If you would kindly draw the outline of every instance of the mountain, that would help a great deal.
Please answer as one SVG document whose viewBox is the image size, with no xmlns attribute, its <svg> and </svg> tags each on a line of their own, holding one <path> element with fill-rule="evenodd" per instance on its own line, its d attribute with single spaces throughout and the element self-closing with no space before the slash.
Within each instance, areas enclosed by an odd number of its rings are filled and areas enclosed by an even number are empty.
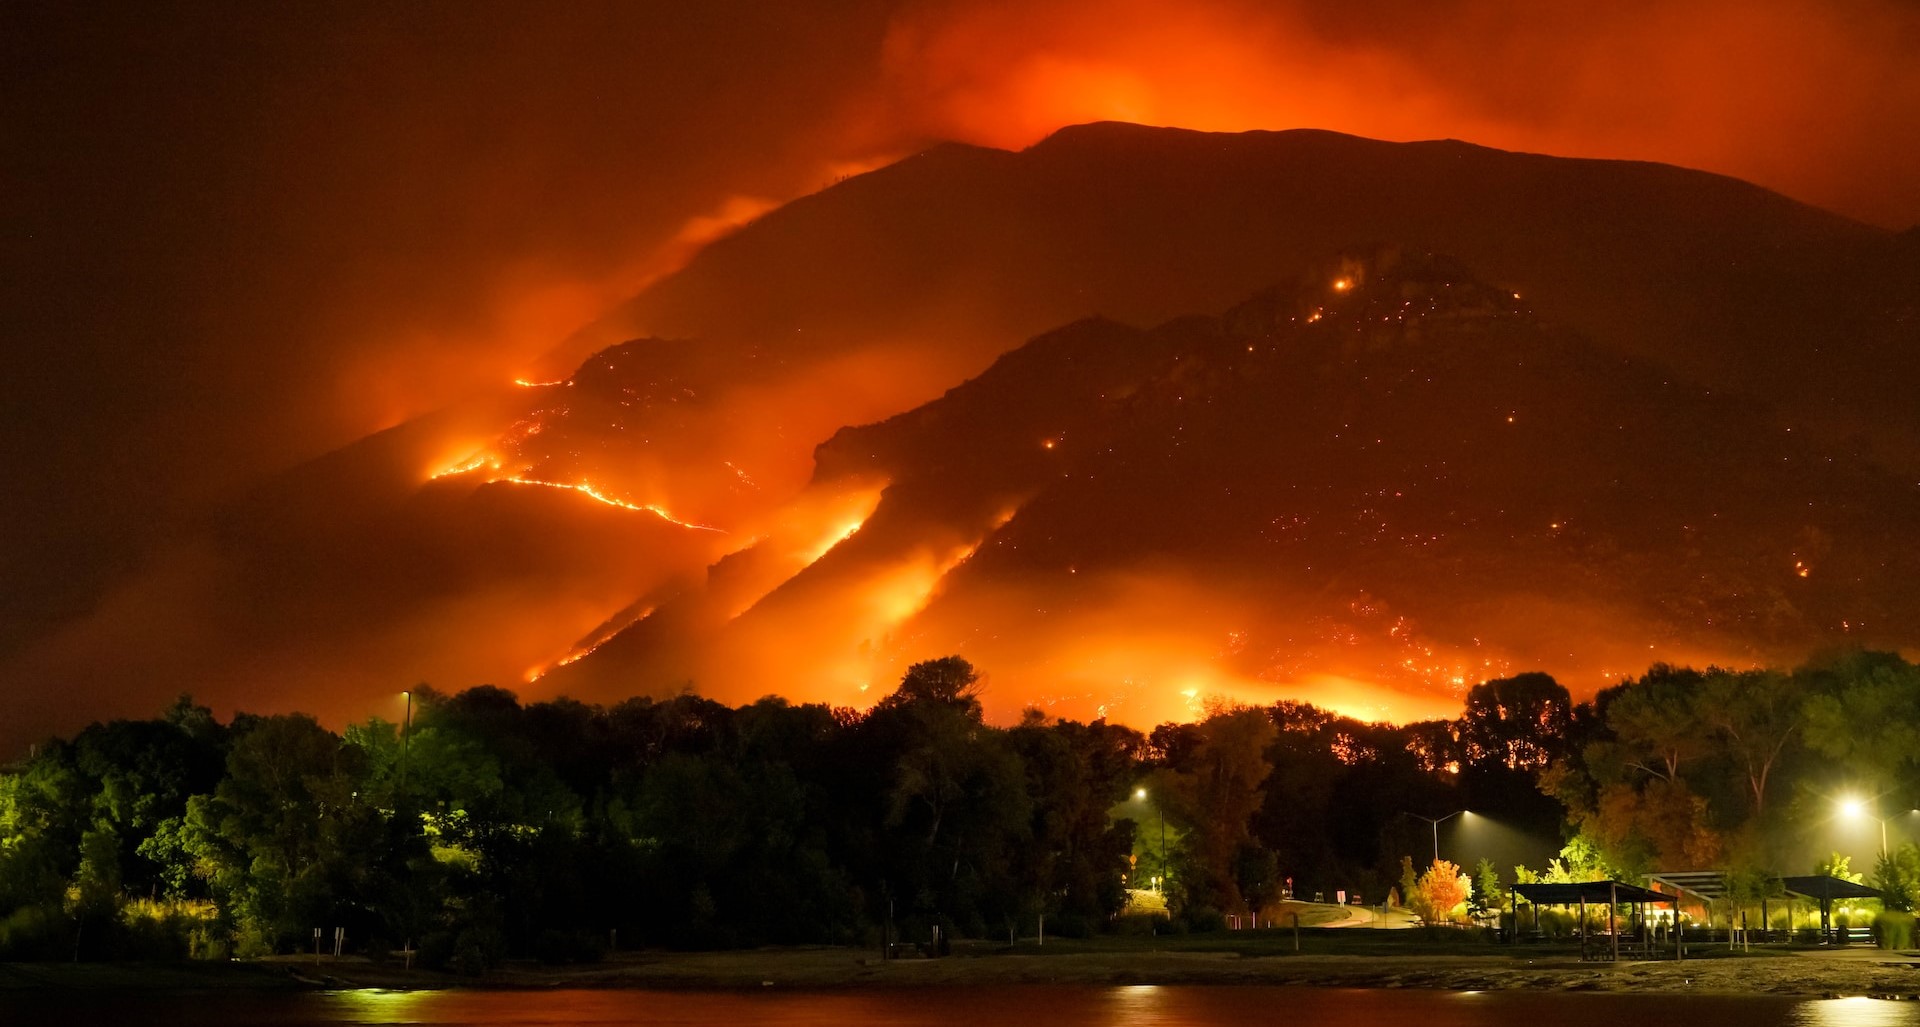
<svg viewBox="0 0 1920 1027">
<path fill-rule="evenodd" d="M 1380 252 L 1450 254 L 1491 295 L 1518 296 L 1532 333 L 1578 341 L 1585 362 L 1630 365 L 1638 389 L 1618 396 L 1598 379 L 1509 381 L 1496 407 L 1592 409 L 1604 399 L 1704 439 L 1818 447 L 1858 476 L 1920 471 L 1920 408 L 1911 402 L 1910 367 L 1920 332 L 1920 250 L 1912 236 L 1865 226 L 1732 179 L 1668 166 L 1509 153 L 1452 141 L 1388 143 L 1317 131 L 1219 134 L 1102 123 L 1067 129 L 1020 153 L 944 145 L 772 210 L 555 349 L 556 373 L 372 437 L 288 472 L 154 555 L 72 623 L 0 657 L 10 718 L 51 728 L 76 703 L 143 714 L 188 689 L 222 709 L 310 708 L 334 719 L 364 715 L 410 684 L 518 683 L 538 693 L 680 687 L 858 698 L 909 653 L 1006 652 L 1002 707 L 1068 690 L 1079 704 L 1132 673 L 1181 692 L 1292 679 L 1304 693 L 1394 706 L 1558 646 L 1560 634 L 1618 636 L 1609 662 L 1578 674 L 1635 670 L 1634 653 L 1734 655 L 1890 625 L 1871 573 L 1858 571 L 1859 611 L 1824 564 L 1804 580 L 1774 582 L 1783 551 L 1800 560 L 1854 537 L 1817 521 L 1721 534 L 1742 509 L 1659 506 L 1663 530 L 1705 532 L 1695 598 L 1649 598 L 1606 579 L 1559 587 L 1527 643 L 1498 658 L 1427 641 L 1406 656 L 1426 677 L 1381 676 L 1381 658 L 1349 659 L 1328 639 L 1361 635 L 1353 610 L 1397 609 L 1440 557 L 1390 551 L 1313 513 L 1311 580 L 1352 607 L 1343 615 L 1271 586 L 1272 565 L 1234 502 L 1177 509 L 1158 498 L 1168 489 L 1292 496 L 1275 466 L 1336 486 L 1334 471 L 1368 469 L 1374 492 L 1415 476 L 1331 436 L 1324 411 L 1289 391 L 1312 379 L 1405 447 L 1438 431 L 1425 407 L 1374 409 L 1392 368 L 1300 363 L 1272 392 L 1310 422 L 1261 424 L 1288 446 L 1248 467 L 1244 439 L 1219 425 L 1114 419 L 1102 403 L 1148 394 L 1218 361 L 1202 338 L 1258 339 L 1259 304 L 1233 306 L 1275 282 L 1324 291 L 1328 254 L 1352 253 L 1377 275 Z M 1494 525 L 1525 514 L 1571 525 L 1550 543 L 1514 526 L 1510 544 L 1543 567 L 1588 536 L 1575 499 L 1624 503 L 1629 492 L 1582 498 L 1568 481 L 1551 504 L 1484 477 L 1469 446 L 1445 454 L 1465 493 L 1423 483 L 1415 523 L 1470 548 L 1447 566 L 1531 579 L 1527 561 L 1490 556 Z M 1085 438 L 1108 438 L 1144 469 L 1147 445 L 1120 426 L 1150 423 L 1192 447 L 1224 445 L 1215 479 L 1170 465 L 1138 479 L 1081 463 Z M 941 626 L 968 616 L 1006 641 L 1067 621 L 1086 638 L 1167 635 L 1148 655 L 998 650 Z M 731 622 L 766 625 L 768 652 L 852 649 L 828 666 L 714 664 L 707 638 L 750 638 Z M 1069 578 L 1094 572 L 1107 594 L 1033 603 L 1029 587 L 1053 579 L 1012 555 L 1072 559 Z M 1421 638 L 1451 638 L 1493 598 L 1432 586 L 1466 604 L 1420 615 Z M 873 577 L 836 626 L 778 613 L 790 604 L 837 604 L 867 558 Z M 1680 498 L 1721 484 L 1704 452 L 1669 480 Z M 1678 560 L 1646 523 L 1605 537 Z M 1591 473 L 1652 491 L 1622 453 Z M 1187 552 L 1182 523 L 1222 541 L 1209 555 Z M 1173 601 L 1177 616 L 1132 618 L 1142 599 Z M 1664 467 L 1670 440 L 1630 433 Z M 1709 628 L 1729 634 L 1685 651 L 1679 639 Z M 1517 455 L 1493 448 L 1483 458 L 1518 475 Z M 1292 640 L 1255 637 L 1285 613 Z M 1672 411 L 1646 409 L 1648 396 L 1679 396 Z M 1690 602 L 1713 615 L 1659 617 Z M 1091 479 L 1040 480 L 1049 467 Z M 1647 581 L 1677 590 L 1670 567 Z M 1817 459 L 1782 451 L 1782 468 Z"/>
<path fill-rule="evenodd" d="M 1543 317 L 1578 328 L 1601 347 L 1653 361 L 1693 380 L 1750 391 L 1844 434 L 1870 423 L 1855 411 L 1861 391 L 1910 360 L 1920 327 L 1898 317 L 1920 291 L 1920 264 L 1894 234 L 1849 221 L 1737 180 L 1663 165 L 1509 153 L 1455 141 L 1389 143 L 1312 130 L 1223 134 L 1098 123 L 1063 130 L 1022 153 L 946 145 L 791 203 L 707 248 L 682 271 L 647 290 L 572 343 L 590 348 L 636 336 L 692 337 L 713 346 L 774 345 L 795 363 L 854 351 L 906 352 L 940 373 L 916 375 L 904 388 L 921 399 L 982 368 L 1011 342 L 1093 313 L 1131 324 L 1156 324 L 1191 312 L 1216 311 L 1345 247 L 1392 243 L 1452 254 L 1489 279 L 1521 292 Z"/>
<path fill-rule="evenodd" d="M 1034 339 L 940 399 L 876 424 L 843 430 L 818 449 L 810 500 L 885 486 L 865 523 L 794 573 L 743 590 L 737 567 L 760 558 L 751 549 L 716 567 L 708 587 L 689 591 L 558 672 L 551 685 L 574 694 L 615 695 L 692 683 L 708 694 L 750 700 L 772 682 L 854 705 L 914 660 L 955 651 L 992 670 L 1001 710 L 1035 701 L 1078 716 L 1167 717 L 1212 694 L 1264 699 L 1303 695 L 1368 714 L 1405 717 L 1453 709 L 1465 686 L 1491 675 L 1545 667 L 1586 691 L 1659 659 L 1736 662 L 1788 659 L 1829 644 L 1904 644 L 1920 605 L 1907 585 L 1920 569 L 1920 487 L 1854 450 L 1781 424 L 1781 412 L 1749 395 L 1690 384 L 1652 360 L 1624 355 L 1542 317 L 1522 295 L 1479 279 L 1458 260 L 1393 246 L 1335 258 L 1216 317 L 1184 317 L 1144 331 L 1105 319 L 1084 320 Z"/>
</svg>

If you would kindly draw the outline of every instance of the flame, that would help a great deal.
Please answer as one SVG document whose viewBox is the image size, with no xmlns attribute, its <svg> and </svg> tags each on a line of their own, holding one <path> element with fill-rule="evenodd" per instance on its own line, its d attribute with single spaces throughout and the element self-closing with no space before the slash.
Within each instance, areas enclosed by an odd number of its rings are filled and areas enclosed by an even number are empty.
<svg viewBox="0 0 1920 1027">
<path fill-rule="evenodd" d="M 507 483 L 563 489 L 577 492 L 603 504 L 633 511 L 649 513 L 667 522 L 693 530 L 725 534 L 724 529 L 682 519 L 656 504 L 638 504 L 609 495 L 590 483 L 566 483 L 515 475 L 494 478 L 490 483 Z"/>
<path fill-rule="evenodd" d="M 980 543 L 976 541 L 949 550 L 938 558 L 922 557 L 909 562 L 882 578 L 872 590 L 868 602 L 869 608 L 875 612 L 876 631 L 882 633 L 900 625 L 925 609 L 933 597 L 941 581 L 954 569 L 974 555 Z"/>
<path fill-rule="evenodd" d="M 560 379 L 545 381 L 530 380 L 525 378 L 517 378 L 513 380 L 514 385 L 524 388 L 541 388 L 570 385 L 571 381 L 567 379 Z"/>
<path fill-rule="evenodd" d="M 569 652 L 550 663 L 526 671 L 524 680 L 531 683 L 539 680 L 554 669 L 570 665 L 590 655 L 632 625 L 644 620 L 654 612 L 654 607 L 648 606 L 632 616 L 616 621 L 610 618 L 589 638 L 575 645 Z"/>
<path fill-rule="evenodd" d="M 804 563 L 809 566 L 817 562 L 821 557 L 858 533 L 867 519 L 863 516 L 838 525 L 828 531 L 824 537 L 808 555 Z"/>
<path fill-rule="evenodd" d="M 436 479 L 464 474 L 483 467 L 499 468 L 498 459 L 486 452 L 482 451 L 430 475 L 430 479 Z"/>
<path fill-rule="evenodd" d="M 725 529 L 689 520 L 678 516 L 660 505 L 635 503 L 610 494 L 590 482 L 569 483 L 531 477 L 523 474 L 496 474 L 488 476 L 487 484 L 504 483 L 560 489 L 576 492 L 602 504 L 628 510 L 647 513 L 675 525 L 691 530 L 727 534 Z M 429 475 L 429 481 L 466 474 L 484 468 L 497 472 L 501 467 L 501 458 L 489 452 L 483 451 Z"/>
</svg>

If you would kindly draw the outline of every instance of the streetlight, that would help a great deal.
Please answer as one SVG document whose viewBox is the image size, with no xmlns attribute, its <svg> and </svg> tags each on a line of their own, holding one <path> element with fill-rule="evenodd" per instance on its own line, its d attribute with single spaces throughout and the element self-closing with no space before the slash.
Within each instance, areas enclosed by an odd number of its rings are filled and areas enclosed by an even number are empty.
<svg viewBox="0 0 1920 1027">
<path fill-rule="evenodd" d="M 400 769 L 400 784 L 403 792 L 406 784 L 407 766 L 410 749 L 412 690 L 404 690 L 402 694 L 405 701 L 405 713 L 402 731 L 403 751 Z"/>
<path fill-rule="evenodd" d="M 1866 802 L 1856 797 L 1848 797 L 1839 801 L 1839 810 L 1842 815 L 1851 819 L 1865 818 L 1876 821 L 1880 828 L 1880 855 L 1884 858 L 1888 852 L 1887 835 L 1886 830 L 1887 820 L 1871 813 Z"/>
<path fill-rule="evenodd" d="M 1459 810 L 1437 818 L 1423 816 L 1418 814 L 1403 811 L 1401 815 L 1410 817 L 1427 822 L 1431 825 L 1433 832 L 1433 860 L 1436 865 L 1439 861 L 1438 832 L 1439 823 L 1457 816 L 1469 815 L 1470 811 L 1464 810 Z"/>
<path fill-rule="evenodd" d="M 1155 807 L 1158 815 L 1160 828 L 1160 840 L 1161 872 L 1156 881 L 1157 890 L 1163 895 L 1167 869 L 1167 857 L 1165 831 L 1164 810 L 1156 802 Z M 1148 797 L 1148 792 L 1143 786 L 1135 790 L 1134 796 L 1136 800 L 1145 801 Z"/>
</svg>

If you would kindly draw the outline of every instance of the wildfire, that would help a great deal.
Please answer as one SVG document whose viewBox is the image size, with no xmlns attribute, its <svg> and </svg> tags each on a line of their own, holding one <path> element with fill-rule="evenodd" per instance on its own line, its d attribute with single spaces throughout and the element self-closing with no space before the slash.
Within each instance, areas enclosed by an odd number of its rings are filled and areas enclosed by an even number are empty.
<svg viewBox="0 0 1920 1027">
<path fill-rule="evenodd" d="M 568 483 L 530 477 L 522 474 L 502 475 L 496 473 L 488 479 L 487 484 L 505 483 L 563 489 L 578 493 L 603 504 L 623 509 L 648 513 L 672 524 L 692 530 L 727 534 L 724 529 L 687 520 L 656 504 L 639 504 L 608 494 L 590 482 Z M 429 475 L 430 480 L 462 475 L 484 468 L 497 473 L 501 467 L 501 458 L 489 452 L 483 451 Z"/>
<path fill-rule="evenodd" d="M 865 515 L 843 523 L 829 530 L 822 540 L 812 549 L 805 559 L 806 565 L 811 565 L 840 544 L 858 533 L 866 521 Z"/>
<path fill-rule="evenodd" d="M 499 482 L 564 489 L 577 492 L 603 504 L 629 510 L 649 513 L 670 523 L 693 530 L 725 534 L 724 529 L 681 519 L 658 505 L 650 504 L 638 504 L 609 495 L 590 483 L 565 483 L 513 475 L 494 479 Z"/>
<path fill-rule="evenodd" d="M 431 474 L 429 480 L 460 475 L 485 467 L 497 470 L 500 466 L 498 458 L 486 451 L 482 451 Z"/>
<path fill-rule="evenodd" d="M 919 614 L 931 602 L 940 583 L 948 573 L 971 557 L 977 551 L 979 543 L 975 542 L 951 549 L 938 559 L 914 561 L 884 578 L 871 594 L 870 606 L 882 634 Z"/>
<path fill-rule="evenodd" d="M 513 384 L 523 388 L 541 388 L 570 385 L 571 381 L 567 379 L 560 379 L 548 381 L 536 381 L 523 378 L 515 378 Z"/>
<path fill-rule="evenodd" d="M 529 670 L 525 676 L 525 681 L 531 683 L 539 680 L 554 669 L 572 664 L 590 655 L 628 627 L 645 619 L 653 613 L 654 607 L 649 606 L 630 616 L 617 620 L 611 619 L 598 631 L 585 640 L 575 645 L 568 653 L 548 664 Z"/>
</svg>

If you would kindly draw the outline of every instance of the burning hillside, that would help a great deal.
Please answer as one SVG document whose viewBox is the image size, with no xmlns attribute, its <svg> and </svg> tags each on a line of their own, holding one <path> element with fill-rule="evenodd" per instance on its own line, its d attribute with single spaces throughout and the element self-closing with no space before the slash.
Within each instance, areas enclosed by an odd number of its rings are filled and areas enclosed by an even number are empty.
<svg viewBox="0 0 1920 1027">
<path fill-rule="evenodd" d="M 1912 485 L 1920 428 L 1903 377 L 1915 343 L 1913 242 L 1730 179 L 1658 165 L 1560 159 L 1444 142 L 1393 144 L 1313 131 L 1212 134 L 1107 124 L 1068 129 L 1023 152 L 944 145 L 764 214 L 561 347 L 563 367 L 382 433 L 293 471 L 154 558 L 86 617 L 8 661 L 5 676 L 149 707 L 188 688 L 217 705 L 303 706 L 334 717 L 361 716 L 410 683 L 537 680 L 542 693 L 622 694 L 695 687 L 729 699 L 774 692 L 859 705 L 913 659 L 960 651 L 995 675 L 990 701 L 1002 717 L 1028 703 L 1143 722 L 1196 709 L 1211 695 L 1296 696 L 1366 715 L 1413 716 L 1447 711 L 1463 685 L 1506 670 L 1552 669 L 1581 692 L 1657 659 L 1746 661 L 1849 638 L 1897 646 L 1912 612 L 1894 585 L 1912 550 Z M 1405 254 L 1360 248 L 1399 239 Z"/>
<path fill-rule="evenodd" d="M 674 617 L 675 602 L 553 680 L 559 689 L 614 694 L 686 684 L 725 698 L 750 698 L 777 680 L 798 694 L 852 704 L 928 653 L 960 652 L 996 674 L 989 702 L 1145 722 L 1194 710 L 1211 695 L 1258 700 L 1295 695 L 1373 717 L 1407 718 L 1450 710 L 1468 684 L 1519 669 L 1547 668 L 1584 691 L 1658 660 L 1743 663 L 1847 640 L 1891 644 L 1917 611 L 1902 583 L 1920 569 L 1899 526 L 1920 523 L 1920 494 L 1855 455 L 1794 433 L 1757 401 L 1680 383 L 1657 365 L 1615 355 L 1537 318 L 1519 292 L 1486 284 L 1453 260 L 1388 248 L 1327 263 L 1218 317 L 1184 317 L 1147 332 L 1096 319 L 1041 336 L 944 398 L 879 424 L 842 432 L 819 450 L 814 492 L 885 480 L 884 498 L 861 529 L 740 613 L 700 623 Z"/>
</svg>

